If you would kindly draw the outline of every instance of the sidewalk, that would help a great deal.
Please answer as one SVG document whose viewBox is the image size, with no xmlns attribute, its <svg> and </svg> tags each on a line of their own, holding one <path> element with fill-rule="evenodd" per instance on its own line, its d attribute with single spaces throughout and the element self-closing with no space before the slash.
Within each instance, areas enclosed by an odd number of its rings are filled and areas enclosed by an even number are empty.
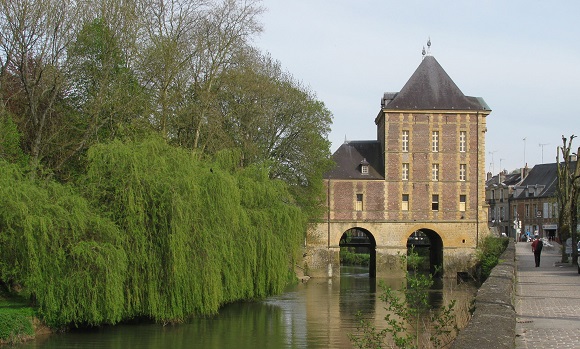
<svg viewBox="0 0 580 349">
<path fill-rule="evenodd" d="M 516 337 L 515 341 L 517 349 L 550 348 L 580 348 L 580 277 L 576 266 L 560 263 L 561 259 L 560 245 L 556 244 L 552 248 L 546 247 L 542 250 L 540 267 L 536 268 L 530 243 L 518 242 L 516 246 L 516 256 L 517 278 L 515 304 L 516 312 Z"/>
</svg>

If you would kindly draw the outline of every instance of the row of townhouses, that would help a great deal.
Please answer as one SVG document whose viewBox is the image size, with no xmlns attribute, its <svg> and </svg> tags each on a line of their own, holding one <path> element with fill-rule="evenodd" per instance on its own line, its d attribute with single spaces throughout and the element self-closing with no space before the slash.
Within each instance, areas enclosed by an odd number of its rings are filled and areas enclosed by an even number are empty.
<svg viewBox="0 0 580 349">
<path fill-rule="evenodd" d="M 530 170 L 526 167 L 511 173 L 504 171 L 496 175 L 487 174 L 486 187 L 486 200 L 489 205 L 488 225 L 497 234 L 503 234 L 521 240 L 522 235 L 533 235 L 537 233 L 542 237 L 558 241 L 560 237 L 558 223 L 558 207 L 556 198 L 558 181 L 557 163 L 537 164 Z M 571 164 L 575 166 L 576 160 Z"/>
</svg>

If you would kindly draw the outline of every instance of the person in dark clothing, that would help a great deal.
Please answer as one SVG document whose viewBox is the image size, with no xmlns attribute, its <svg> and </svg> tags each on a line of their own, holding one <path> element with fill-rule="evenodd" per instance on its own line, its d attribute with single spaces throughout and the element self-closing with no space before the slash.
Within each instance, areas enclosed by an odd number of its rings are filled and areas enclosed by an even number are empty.
<svg viewBox="0 0 580 349">
<path fill-rule="evenodd" d="M 536 234 L 533 241 L 531 245 L 533 253 L 534 253 L 535 261 L 535 266 L 538 267 L 540 266 L 540 257 L 543 246 L 543 244 L 542 240 L 540 240 L 538 235 Z"/>
</svg>

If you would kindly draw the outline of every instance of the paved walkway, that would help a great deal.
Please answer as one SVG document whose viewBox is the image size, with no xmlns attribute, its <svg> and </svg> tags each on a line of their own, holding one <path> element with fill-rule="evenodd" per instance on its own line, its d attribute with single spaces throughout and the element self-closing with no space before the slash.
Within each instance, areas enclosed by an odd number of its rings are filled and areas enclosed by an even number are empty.
<svg viewBox="0 0 580 349">
<path fill-rule="evenodd" d="M 546 247 L 542 250 L 540 267 L 536 268 L 530 243 L 518 242 L 516 248 L 517 279 L 515 304 L 517 317 L 516 330 L 516 349 L 551 348 L 580 348 L 580 277 L 576 267 L 569 264 L 561 264 L 560 245 L 556 244 L 552 248 Z"/>
</svg>

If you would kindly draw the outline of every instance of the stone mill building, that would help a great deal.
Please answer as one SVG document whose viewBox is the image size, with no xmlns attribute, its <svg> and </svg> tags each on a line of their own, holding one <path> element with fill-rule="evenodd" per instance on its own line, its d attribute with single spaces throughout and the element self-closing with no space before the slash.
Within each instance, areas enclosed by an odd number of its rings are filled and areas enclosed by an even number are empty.
<svg viewBox="0 0 580 349">
<path fill-rule="evenodd" d="M 492 111 L 481 97 L 465 96 L 433 56 L 425 54 L 419 66 L 399 92 L 384 93 L 375 122 L 377 133 L 377 140 L 349 141 L 341 145 L 333 155 L 336 165 L 325 177 L 327 193 L 327 210 L 318 222 L 312 224 L 306 242 L 305 263 L 312 277 L 340 276 L 339 250 L 341 246 L 367 247 L 371 257 L 370 276 L 388 276 L 401 270 L 399 254 L 405 255 L 410 245 L 428 248 L 431 271 L 439 270 L 445 277 L 455 277 L 457 272 L 468 271 L 474 260 L 474 253 L 479 241 L 489 232 L 487 221 L 487 206 L 485 198 L 485 148 L 486 118 Z"/>
</svg>

